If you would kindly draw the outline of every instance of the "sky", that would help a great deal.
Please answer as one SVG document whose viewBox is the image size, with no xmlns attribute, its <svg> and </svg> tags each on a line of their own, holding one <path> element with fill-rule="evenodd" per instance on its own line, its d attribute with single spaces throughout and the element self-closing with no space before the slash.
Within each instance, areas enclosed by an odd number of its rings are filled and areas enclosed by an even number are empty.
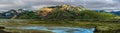
<svg viewBox="0 0 120 33">
<path fill-rule="evenodd" d="M 27 9 L 36 9 L 48 6 L 53 6 L 57 5 L 68 4 L 74 6 L 80 6 L 81 5 L 88 9 L 95 10 L 100 10 L 104 9 L 111 10 L 120 10 L 120 6 L 119 2 L 120 4 L 120 0 L 0 0 L 0 10 L 3 10 L 16 9 L 22 8 Z"/>
</svg>

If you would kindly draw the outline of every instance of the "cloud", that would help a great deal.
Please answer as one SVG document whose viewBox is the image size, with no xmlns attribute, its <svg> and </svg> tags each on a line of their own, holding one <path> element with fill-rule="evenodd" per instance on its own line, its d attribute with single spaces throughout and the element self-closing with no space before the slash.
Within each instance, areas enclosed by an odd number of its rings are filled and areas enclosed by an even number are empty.
<svg viewBox="0 0 120 33">
<path fill-rule="evenodd" d="M 81 5 L 85 7 L 86 8 L 95 10 L 94 9 L 96 10 L 97 9 L 107 9 L 120 10 L 119 6 L 120 8 L 120 6 L 119 2 L 120 4 L 120 0 L 10 0 L 12 1 L 8 0 L 0 0 L 0 10 L 4 10 L 15 9 L 21 8 L 32 9 L 40 8 L 46 6 L 53 6 L 58 5 L 67 4 L 75 6 L 77 6 Z"/>
</svg>

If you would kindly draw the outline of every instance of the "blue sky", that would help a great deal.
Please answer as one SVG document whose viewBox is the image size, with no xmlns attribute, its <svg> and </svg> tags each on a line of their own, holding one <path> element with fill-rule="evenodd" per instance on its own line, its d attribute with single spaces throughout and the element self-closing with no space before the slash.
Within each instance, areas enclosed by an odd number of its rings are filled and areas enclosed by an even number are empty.
<svg viewBox="0 0 120 33">
<path fill-rule="evenodd" d="M 103 9 L 107 9 L 116 10 L 120 10 L 120 3 L 119 5 L 120 1 L 120 0 L 0 0 L 0 10 L 4 10 L 15 9 L 21 8 L 32 9 L 36 9 L 46 6 L 52 6 L 64 4 L 69 4 L 70 5 L 77 6 L 81 5 L 88 9 L 98 10 Z"/>
</svg>

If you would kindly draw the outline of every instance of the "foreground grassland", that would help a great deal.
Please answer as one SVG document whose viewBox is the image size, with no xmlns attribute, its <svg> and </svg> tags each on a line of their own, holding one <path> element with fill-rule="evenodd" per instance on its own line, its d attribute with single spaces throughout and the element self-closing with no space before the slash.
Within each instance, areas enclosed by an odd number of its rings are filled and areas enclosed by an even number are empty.
<svg viewBox="0 0 120 33">
<path fill-rule="evenodd" d="M 27 25 L 32 25 L 45 26 L 64 26 L 73 27 L 77 27 L 90 28 L 94 28 L 92 27 L 96 28 L 95 33 L 120 33 L 120 22 L 90 22 L 76 21 L 40 21 L 36 20 L 38 21 L 29 20 L 29 21 L 20 22 L 16 22 L 12 21 L 14 22 L 1 23 L 1 25 L 6 26 L 16 26 L 21 25 L 19 26 L 24 25 L 22 26 Z M 8 30 L 11 31 L 17 31 L 13 29 L 14 30 Z M 18 31 L 19 31 L 19 30 L 18 29 Z M 22 30 L 21 29 L 21 31 L 22 31 Z M 29 30 L 28 31 L 29 33 Z M 35 32 L 36 32 L 36 31 L 35 30 Z"/>
</svg>

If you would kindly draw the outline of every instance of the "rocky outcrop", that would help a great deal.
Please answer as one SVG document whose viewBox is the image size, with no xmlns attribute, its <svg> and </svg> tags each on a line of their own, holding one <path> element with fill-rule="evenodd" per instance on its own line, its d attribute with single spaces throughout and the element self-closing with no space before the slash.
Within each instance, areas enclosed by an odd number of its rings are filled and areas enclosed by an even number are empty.
<svg viewBox="0 0 120 33">
<path fill-rule="evenodd" d="M 45 16 L 50 12 L 52 12 L 52 8 L 48 8 L 47 7 L 43 8 L 40 10 L 36 12 L 41 16 Z"/>
<path fill-rule="evenodd" d="M 76 7 L 69 5 L 64 4 L 66 5 L 54 6 L 48 7 L 44 7 L 40 9 L 36 10 L 39 15 L 44 17 L 45 16 L 49 15 L 47 14 L 54 11 L 62 10 L 60 11 L 73 11 L 77 12 L 78 11 L 82 11 L 84 9 L 80 7 Z"/>
</svg>

